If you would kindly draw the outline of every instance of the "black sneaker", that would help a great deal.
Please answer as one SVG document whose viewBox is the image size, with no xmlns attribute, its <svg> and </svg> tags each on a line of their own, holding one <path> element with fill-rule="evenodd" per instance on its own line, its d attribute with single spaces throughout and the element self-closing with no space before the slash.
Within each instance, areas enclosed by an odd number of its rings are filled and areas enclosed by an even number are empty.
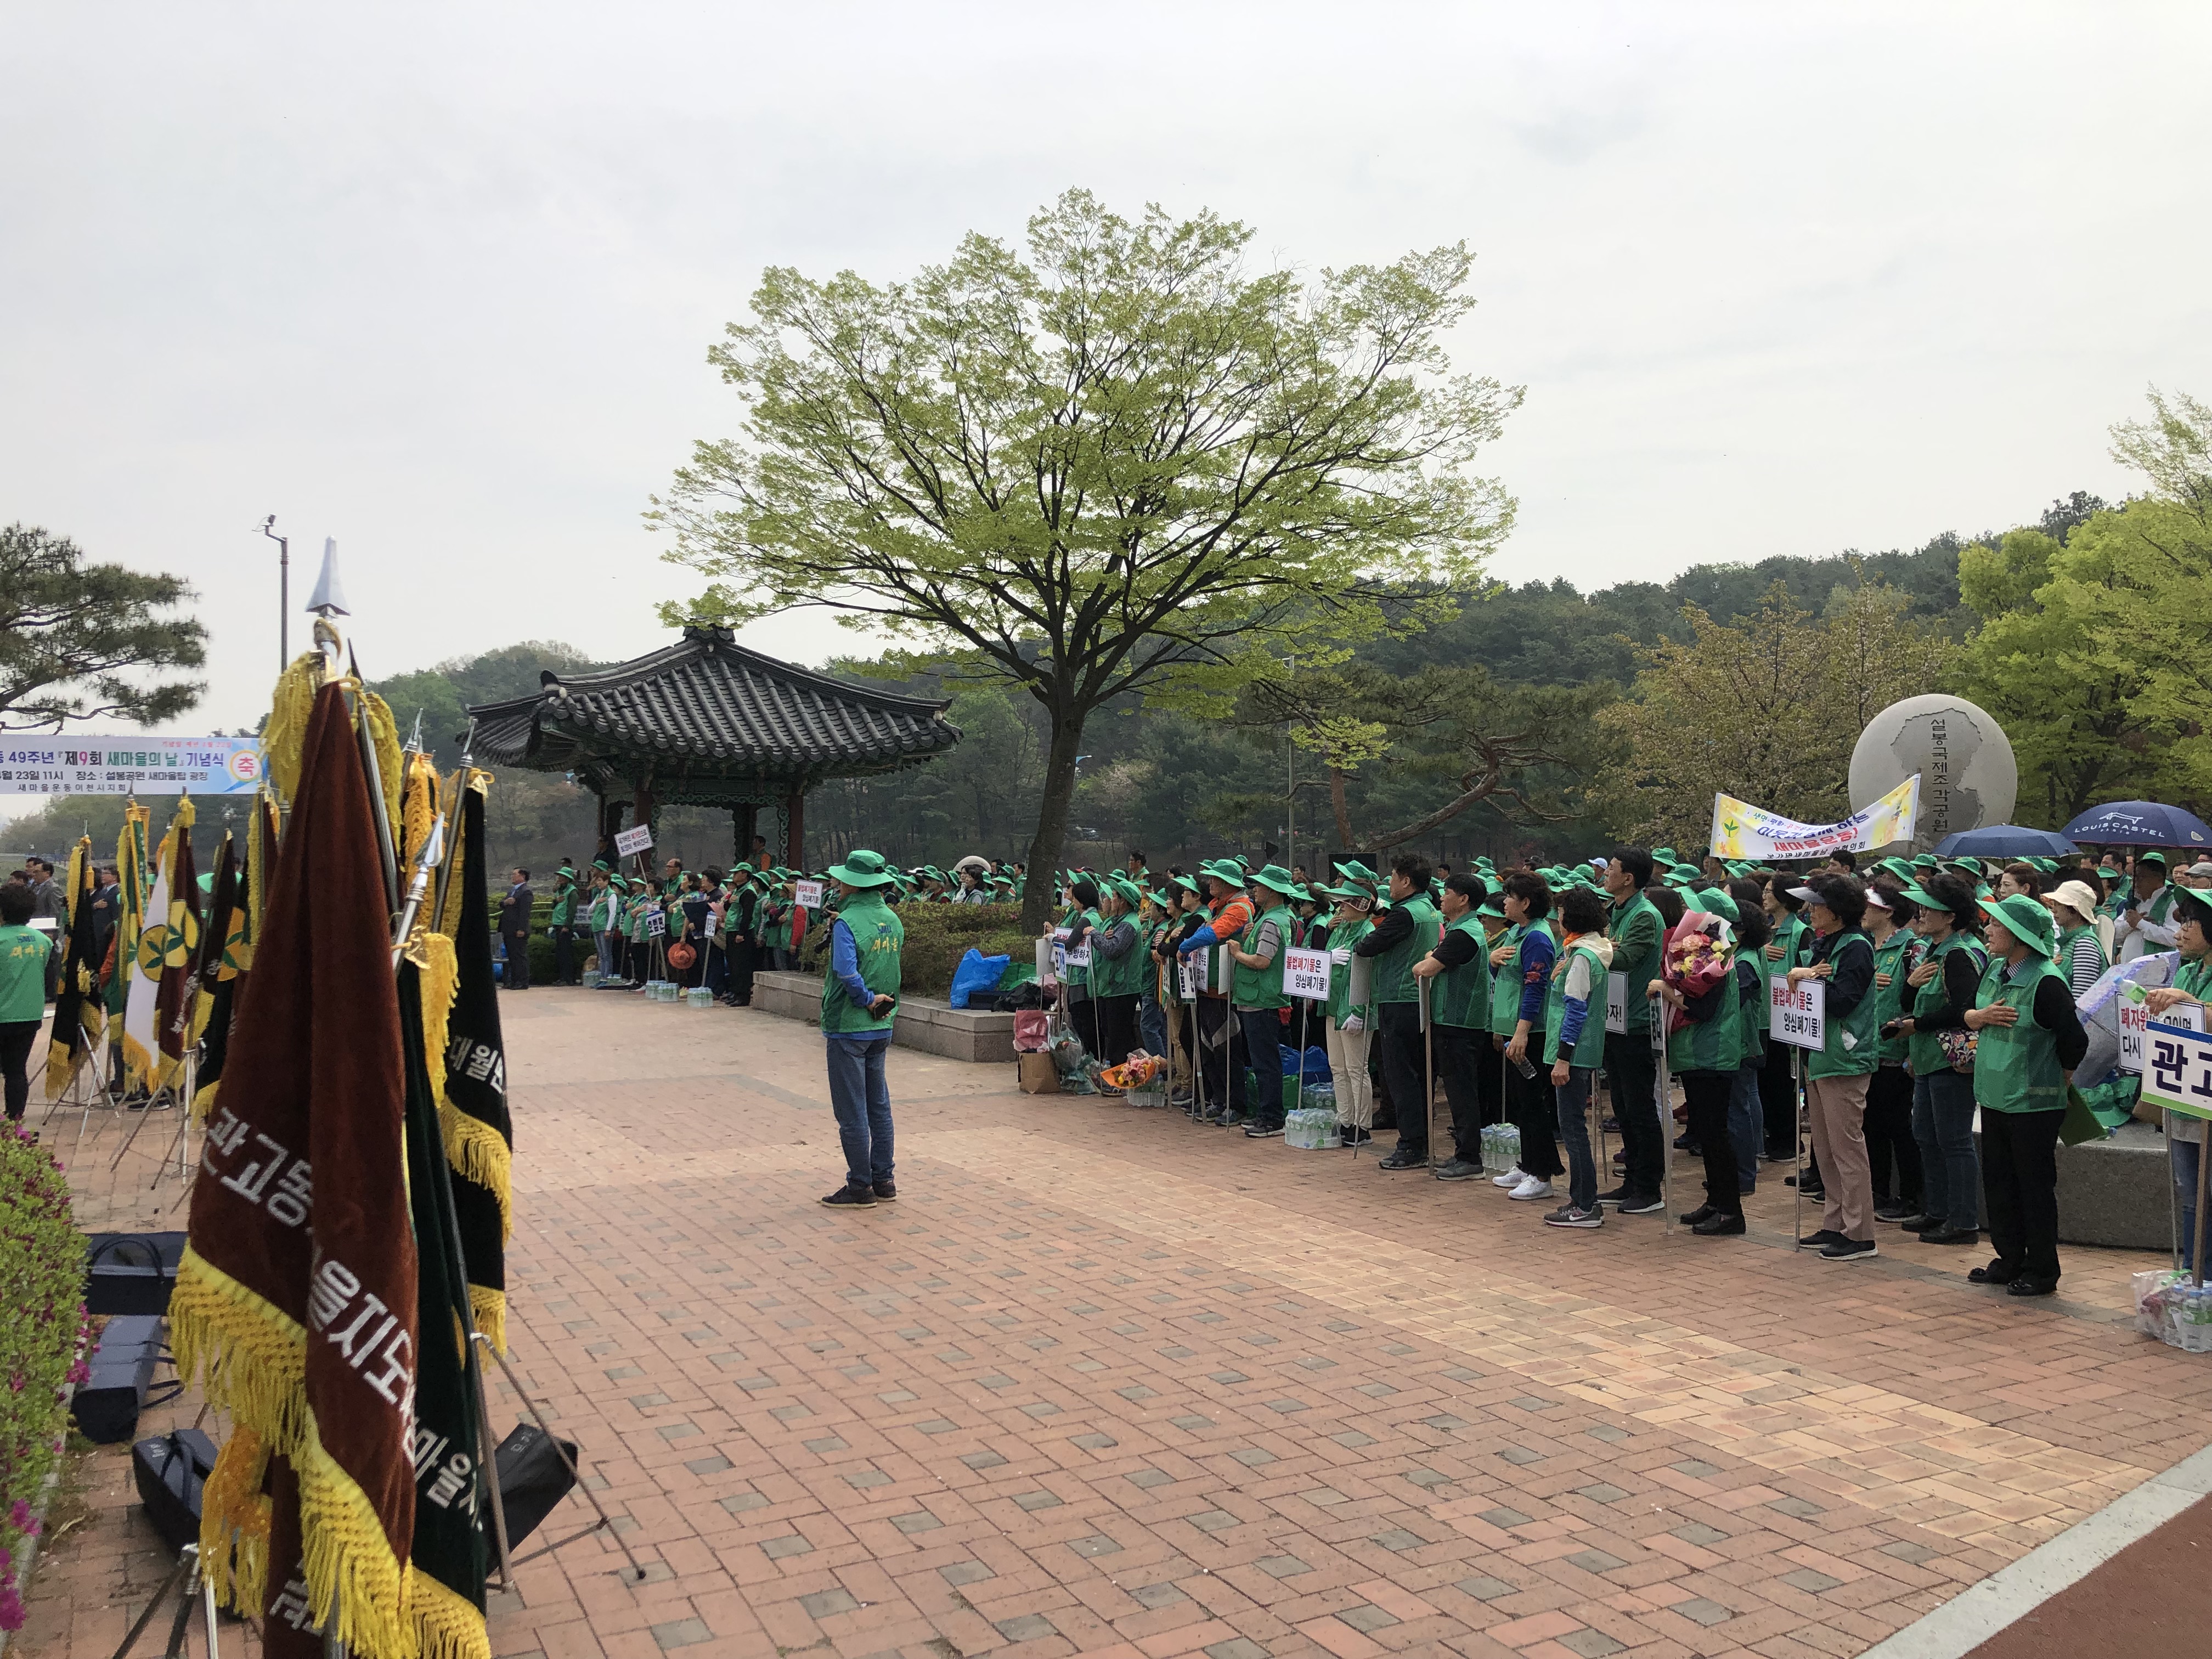
<svg viewBox="0 0 2212 1659">
<path fill-rule="evenodd" d="M 1243 1127 L 1248 1120 L 1241 1111 L 1227 1111 L 1211 1121 L 1219 1127 L 1233 1128 Z"/>
<path fill-rule="evenodd" d="M 1977 1267 L 1969 1271 L 1967 1277 L 1970 1283 L 1996 1286 L 2009 1286 L 2019 1275 L 2000 1261 L 1993 1261 L 1985 1267 Z"/>
<path fill-rule="evenodd" d="M 1598 1195 L 1595 1201 L 1595 1206 L 1601 1207 L 1611 1206 L 1617 1207 L 1628 1200 L 1632 1195 L 1626 1186 L 1623 1184 Z"/>
<path fill-rule="evenodd" d="M 1603 1133 L 1617 1136 L 1620 1133 L 1620 1124 L 1617 1117 L 1608 1116 L 1601 1121 L 1601 1129 Z"/>
<path fill-rule="evenodd" d="M 1247 1138 L 1258 1139 L 1281 1137 L 1284 1133 L 1283 1126 L 1271 1126 L 1257 1123 L 1254 1123 L 1244 1127 L 1243 1133 Z"/>
<path fill-rule="evenodd" d="M 1922 1231 L 1917 1235 L 1918 1242 L 1933 1245 L 1954 1246 L 1973 1245 L 1978 1242 L 1980 1235 L 1978 1228 L 1953 1228 L 1944 1225 L 1936 1225 Z"/>
<path fill-rule="evenodd" d="M 819 1201 L 825 1206 L 836 1207 L 872 1207 L 878 1201 L 872 1188 L 847 1185 L 823 1197 Z"/>
<path fill-rule="evenodd" d="M 1396 1171 L 1428 1167 L 1429 1159 L 1425 1151 L 1416 1151 L 1401 1146 L 1393 1150 L 1390 1153 L 1380 1160 L 1377 1167 L 1385 1170 Z"/>
<path fill-rule="evenodd" d="M 1662 1212 L 1665 1207 L 1663 1198 L 1656 1194 L 1632 1195 L 1621 1200 L 1616 1206 L 1622 1215 L 1640 1215 Z"/>
<path fill-rule="evenodd" d="M 1339 1124 L 1339 1129 L 1341 1143 L 1345 1147 L 1354 1147 L 1371 1142 L 1373 1137 L 1372 1132 L 1366 1128 L 1349 1124 Z"/>
<path fill-rule="evenodd" d="M 1915 1233 L 1923 1233 L 1941 1229 L 1946 1224 L 1939 1218 L 1917 1212 L 1902 1218 L 1883 1218 L 1877 1214 L 1877 1219 L 1893 1219 L 1904 1231 Z"/>
<path fill-rule="evenodd" d="M 873 1183 L 872 1189 L 873 1197 L 878 1202 L 888 1202 L 896 1201 L 898 1195 L 894 1182 L 886 1181 Z"/>
<path fill-rule="evenodd" d="M 2057 1287 L 2056 1281 L 2033 1279 L 2023 1275 L 2015 1278 L 2006 1286 L 2007 1293 L 2014 1297 L 2040 1297 L 2054 1295 Z"/>
<path fill-rule="evenodd" d="M 1682 1224 L 1694 1228 L 1698 1224 L 1718 1213 L 1711 1204 L 1701 1205 L 1680 1218 Z"/>
<path fill-rule="evenodd" d="M 1699 1237 L 1741 1236 L 1747 1231 L 1746 1219 L 1741 1213 L 1717 1212 L 1692 1227 L 1692 1235 Z"/>
<path fill-rule="evenodd" d="M 1455 1157 L 1436 1167 L 1433 1172 L 1436 1179 L 1452 1182 L 1472 1180 L 1482 1173 L 1480 1164 Z"/>
<path fill-rule="evenodd" d="M 1820 1252 L 1822 1259 L 1833 1261 L 1850 1261 L 1875 1258 L 1879 1253 L 1877 1242 L 1871 1238 L 1863 1241 L 1839 1237 L 1823 1247 Z"/>
<path fill-rule="evenodd" d="M 1884 1200 L 1877 1202 L 1875 1211 L 1875 1218 L 1878 1221 L 1895 1224 L 1919 1215 L 1921 1212 L 1918 1205 L 1901 1200 Z"/>
<path fill-rule="evenodd" d="M 1796 1247 L 1801 1249 L 1823 1249 L 1830 1243 L 1843 1242 L 1844 1237 L 1833 1230 L 1823 1228 L 1799 1239 Z"/>
</svg>

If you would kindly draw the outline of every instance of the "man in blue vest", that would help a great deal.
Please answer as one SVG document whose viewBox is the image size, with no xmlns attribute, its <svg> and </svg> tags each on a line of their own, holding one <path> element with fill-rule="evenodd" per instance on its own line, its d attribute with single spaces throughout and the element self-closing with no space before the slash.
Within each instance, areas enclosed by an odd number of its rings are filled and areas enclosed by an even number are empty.
<svg viewBox="0 0 2212 1659">
<path fill-rule="evenodd" d="M 884 898 L 895 878 L 879 854 L 857 849 L 844 864 L 830 868 L 839 894 L 821 1000 L 821 1028 L 824 1034 L 832 1103 L 848 1166 L 848 1182 L 820 1200 L 831 1207 L 866 1207 L 894 1200 L 893 1126 L 885 1066 L 901 980 L 903 925 Z"/>
</svg>

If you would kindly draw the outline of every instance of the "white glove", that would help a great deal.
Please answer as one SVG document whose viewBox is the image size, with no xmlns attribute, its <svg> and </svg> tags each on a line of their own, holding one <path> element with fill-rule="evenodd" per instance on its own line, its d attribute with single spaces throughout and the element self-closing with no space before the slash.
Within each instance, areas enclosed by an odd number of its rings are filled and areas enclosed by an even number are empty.
<svg viewBox="0 0 2212 1659">
<path fill-rule="evenodd" d="M 1349 947 L 1342 947 L 1333 950 L 1330 953 L 1332 962 L 1338 965 L 1349 965 L 1352 960 L 1352 952 Z"/>
<path fill-rule="evenodd" d="M 1356 1033 L 1364 1030 L 1364 1024 L 1363 1017 L 1355 1014 L 1348 1015 L 1340 1022 L 1339 1030 L 1345 1033 Z"/>
</svg>

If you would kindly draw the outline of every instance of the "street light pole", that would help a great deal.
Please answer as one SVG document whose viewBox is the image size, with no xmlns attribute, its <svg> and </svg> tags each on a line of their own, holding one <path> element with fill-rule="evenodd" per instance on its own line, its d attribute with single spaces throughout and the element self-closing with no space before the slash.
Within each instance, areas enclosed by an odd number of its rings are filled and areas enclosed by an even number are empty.
<svg viewBox="0 0 2212 1659">
<path fill-rule="evenodd" d="M 273 533 L 274 514 L 270 514 L 261 527 L 261 533 L 277 543 L 280 549 L 280 675 L 289 664 L 289 538 Z"/>
</svg>

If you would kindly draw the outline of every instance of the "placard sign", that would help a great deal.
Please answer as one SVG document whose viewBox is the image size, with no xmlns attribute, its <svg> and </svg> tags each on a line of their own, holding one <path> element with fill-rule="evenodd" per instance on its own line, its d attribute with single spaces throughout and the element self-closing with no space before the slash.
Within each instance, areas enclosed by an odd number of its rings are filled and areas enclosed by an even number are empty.
<svg viewBox="0 0 2212 1659">
<path fill-rule="evenodd" d="M 651 849 L 654 844 L 651 827 L 645 823 L 617 832 L 614 843 L 616 851 L 619 857 L 630 857 Z"/>
<path fill-rule="evenodd" d="M 1203 988 L 1204 962 L 1200 953 L 1194 952 L 1179 957 L 1177 966 L 1179 987 L 1182 1000 L 1188 1002 L 1196 1002 Z"/>
<path fill-rule="evenodd" d="M 1627 976 L 1625 973 L 1614 972 L 1607 974 L 1605 1030 L 1612 1034 L 1625 1034 L 1627 1030 Z"/>
<path fill-rule="evenodd" d="M 2130 983 L 2123 986 L 2117 1003 L 2119 1037 L 2119 1069 L 2134 1074 L 2144 1072 L 2150 1020 L 2144 988 Z M 2169 1007 L 2160 1018 L 2160 1024 L 2192 1030 L 2202 1029 L 2202 1012 L 2197 1006 L 2184 1003 Z"/>
<path fill-rule="evenodd" d="M 1786 1044 L 1814 1050 L 1825 1048 L 1825 981 L 1818 979 L 1803 980 L 1792 984 L 1784 976 L 1770 978 L 1770 1038 Z"/>
<path fill-rule="evenodd" d="M 112 738 L 76 734 L 40 738 L 15 732 L 0 746 L 0 794 L 159 795 L 189 792 L 191 795 L 252 794 L 262 781 L 264 770 L 258 738 L 221 737 L 175 738 L 140 736 Z"/>
<path fill-rule="evenodd" d="M 1290 996 L 1311 1000 L 1326 1000 L 1328 995 L 1331 971 L 1330 954 L 1325 950 L 1290 949 L 1285 951 L 1284 991 Z"/>
<path fill-rule="evenodd" d="M 1094 935 L 1087 932 L 1081 945 L 1063 946 L 1062 955 L 1065 963 L 1069 968 L 1088 969 L 1091 965 L 1092 958 L 1091 940 Z"/>
<path fill-rule="evenodd" d="M 646 932 L 648 938 L 661 938 L 665 936 L 667 927 L 667 918 L 665 913 L 658 909 L 647 911 L 645 917 Z"/>
<path fill-rule="evenodd" d="M 2202 1120 L 2212 1120 L 2212 1036 L 2160 1019 L 2150 1022 L 2146 1036 L 2147 1051 L 2142 1097 L 2177 1114 Z"/>
<path fill-rule="evenodd" d="M 796 904 L 811 910 L 821 908 L 824 901 L 824 884 L 819 881 L 799 880 L 794 883 L 794 897 Z"/>
</svg>

